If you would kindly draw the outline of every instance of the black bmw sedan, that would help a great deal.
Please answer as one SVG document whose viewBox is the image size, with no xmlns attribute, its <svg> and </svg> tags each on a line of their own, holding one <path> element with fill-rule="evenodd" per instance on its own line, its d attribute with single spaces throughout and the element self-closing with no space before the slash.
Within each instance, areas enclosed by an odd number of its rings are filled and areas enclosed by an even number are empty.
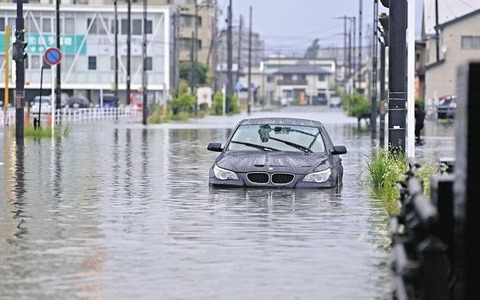
<svg viewBox="0 0 480 300">
<path fill-rule="evenodd" d="M 329 188 L 341 186 L 343 178 L 343 169 L 341 155 L 347 153 L 346 146 L 334 145 L 327 131 L 321 122 L 315 120 L 275 117 L 244 119 L 238 123 L 225 144 L 219 143 L 209 143 L 207 149 L 216 152 L 220 152 L 209 171 L 209 184 L 213 187 L 252 187 L 275 188 Z"/>
</svg>

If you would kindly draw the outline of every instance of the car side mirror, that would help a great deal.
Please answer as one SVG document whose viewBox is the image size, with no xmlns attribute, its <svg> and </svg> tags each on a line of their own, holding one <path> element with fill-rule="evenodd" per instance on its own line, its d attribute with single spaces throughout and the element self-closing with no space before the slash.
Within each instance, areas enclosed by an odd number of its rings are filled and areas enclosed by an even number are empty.
<svg viewBox="0 0 480 300">
<path fill-rule="evenodd" d="M 334 150 L 332 151 L 332 155 L 337 155 L 346 154 L 347 152 L 347 150 L 345 146 L 333 146 Z"/>
<path fill-rule="evenodd" d="M 209 143 L 207 147 L 207 150 L 215 152 L 222 152 L 223 150 L 222 144 L 220 143 Z"/>
</svg>

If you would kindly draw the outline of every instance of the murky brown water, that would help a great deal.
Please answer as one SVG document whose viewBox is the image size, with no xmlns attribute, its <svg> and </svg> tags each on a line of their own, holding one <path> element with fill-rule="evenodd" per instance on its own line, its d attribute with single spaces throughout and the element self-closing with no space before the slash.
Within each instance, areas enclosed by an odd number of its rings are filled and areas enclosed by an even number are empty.
<svg viewBox="0 0 480 300">
<path fill-rule="evenodd" d="M 341 110 L 290 110 L 267 113 L 255 113 L 251 116 L 283 114 L 323 120 L 335 143 L 346 145 L 349 152 L 344 157 L 344 185 L 342 191 L 326 190 L 216 190 L 208 187 L 208 168 L 217 154 L 205 150 L 209 141 L 225 141 L 230 130 L 241 117 L 211 117 L 179 124 L 152 125 L 145 128 L 138 123 L 73 124 L 70 136 L 57 140 L 26 141 L 19 149 L 5 131 L 0 136 L 0 299 L 390 299 L 391 285 L 388 219 L 381 205 L 370 197 L 368 188 L 358 184 L 373 147 L 369 131 L 359 131 L 355 120 L 345 117 Z M 434 130 L 426 123 L 427 144 L 417 150 L 419 155 L 453 156 L 454 145 L 450 134 L 451 124 L 429 137 Z"/>
</svg>

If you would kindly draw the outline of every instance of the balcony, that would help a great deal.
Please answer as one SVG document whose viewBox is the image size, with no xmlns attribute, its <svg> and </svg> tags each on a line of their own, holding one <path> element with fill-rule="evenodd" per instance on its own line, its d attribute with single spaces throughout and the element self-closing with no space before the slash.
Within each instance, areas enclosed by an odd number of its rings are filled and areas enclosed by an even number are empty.
<svg viewBox="0 0 480 300">
<path fill-rule="evenodd" d="M 305 79 L 296 79 L 298 80 L 290 79 L 283 79 L 277 81 L 277 85 L 281 85 L 296 86 L 306 86 L 308 83 L 309 82 Z"/>
</svg>

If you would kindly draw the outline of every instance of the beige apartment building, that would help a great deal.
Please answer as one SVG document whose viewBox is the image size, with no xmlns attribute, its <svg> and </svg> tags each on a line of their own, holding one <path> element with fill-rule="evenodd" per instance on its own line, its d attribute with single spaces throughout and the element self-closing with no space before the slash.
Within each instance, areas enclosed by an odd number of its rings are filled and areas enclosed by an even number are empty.
<svg viewBox="0 0 480 300">
<path fill-rule="evenodd" d="M 467 62 L 480 60 L 480 9 L 439 25 L 439 43 L 437 48 L 436 39 L 433 37 L 427 39 L 425 47 L 427 63 L 425 67 L 425 100 L 428 101 L 443 96 L 457 93 L 457 74 L 459 67 L 464 66 Z"/>
</svg>

